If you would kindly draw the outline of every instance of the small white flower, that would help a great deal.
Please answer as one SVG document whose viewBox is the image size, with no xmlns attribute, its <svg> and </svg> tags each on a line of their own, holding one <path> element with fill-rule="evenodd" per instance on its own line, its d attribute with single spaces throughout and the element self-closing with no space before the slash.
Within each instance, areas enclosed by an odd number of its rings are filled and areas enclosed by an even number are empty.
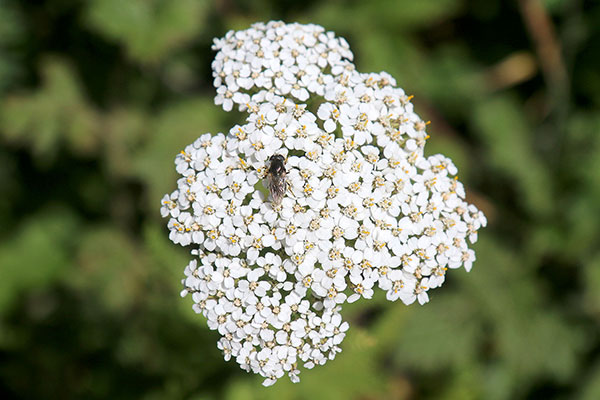
<svg viewBox="0 0 600 400">
<path fill-rule="evenodd" d="M 454 178 L 457 171 L 451 160 L 441 155 L 423 157 L 427 125 L 414 112 L 410 99 L 387 73 L 359 73 L 351 62 L 353 56 L 346 41 L 318 26 L 272 22 L 256 24 L 244 31 L 230 32 L 213 43 L 217 54 L 212 65 L 217 104 L 228 112 L 236 105 L 248 115 L 244 124 L 233 127 L 227 134 L 203 135 L 176 156 L 177 190 L 161 199 L 161 215 L 168 219 L 169 239 L 184 246 L 194 244 L 193 259 L 185 268 L 182 295 L 192 294 L 193 310 L 207 318 L 208 326 L 222 335 L 218 345 L 227 360 L 234 358 L 243 370 L 263 375 L 267 387 L 286 374 L 297 383 L 300 364 L 309 369 L 336 357 L 348 327 L 339 314 L 343 303 L 372 298 L 376 286 L 386 292 L 387 300 L 425 304 L 429 299 L 428 291 L 444 284 L 447 268 L 471 268 L 476 255 L 466 242 L 474 243 L 487 221 L 481 212 L 464 201 L 464 187 Z M 285 195 L 280 204 L 272 204 L 267 183 L 272 155 L 285 156 Z"/>
</svg>

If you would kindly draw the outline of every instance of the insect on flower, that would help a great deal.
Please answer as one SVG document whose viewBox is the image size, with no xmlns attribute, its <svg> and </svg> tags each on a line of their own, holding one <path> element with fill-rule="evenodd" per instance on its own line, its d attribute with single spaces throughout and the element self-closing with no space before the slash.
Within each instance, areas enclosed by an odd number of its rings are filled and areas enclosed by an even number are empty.
<svg viewBox="0 0 600 400">
<path fill-rule="evenodd" d="M 215 103 L 230 112 L 235 106 L 248 113 L 243 124 L 232 126 L 228 133 L 204 134 L 176 157 L 177 189 L 161 198 L 161 215 L 168 219 L 169 239 L 182 246 L 191 246 L 191 260 L 185 268 L 182 295 L 192 294 L 195 312 L 201 312 L 210 327 L 221 335 L 216 347 L 222 350 L 225 360 L 234 359 L 242 369 L 261 375 L 267 387 L 287 373 L 292 382 L 299 382 L 299 366 L 311 368 L 334 359 L 350 325 L 341 316 L 342 305 L 372 298 L 378 287 L 389 301 L 424 304 L 429 301 L 429 291 L 444 284 L 446 269 L 471 268 L 476 255 L 468 244 L 477 241 L 478 230 L 486 225 L 485 215 L 465 200 L 464 186 L 456 180 L 456 166 L 443 155 L 425 156 L 426 125 L 413 110 L 411 100 L 388 73 L 360 73 L 352 63 L 353 55 L 345 40 L 317 25 L 287 24 L 275 21 L 255 24 L 245 31 L 230 31 L 212 45 L 217 54 L 212 65 L 217 91 Z M 273 61 L 279 66 L 276 73 L 286 77 L 273 80 Z M 297 102 L 314 104 L 312 111 Z M 342 137 L 333 134 L 340 128 Z"/>
<path fill-rule="evenodd" d="M 270 164 L 267 173 L 267 185 L 271 195 L 273 203 L 276 207 L 280 205 L 287 188 L 286 171 L 284 163 L 285 159 L 282 155 L 276 154 L 269 158 Z"/>
</svg>

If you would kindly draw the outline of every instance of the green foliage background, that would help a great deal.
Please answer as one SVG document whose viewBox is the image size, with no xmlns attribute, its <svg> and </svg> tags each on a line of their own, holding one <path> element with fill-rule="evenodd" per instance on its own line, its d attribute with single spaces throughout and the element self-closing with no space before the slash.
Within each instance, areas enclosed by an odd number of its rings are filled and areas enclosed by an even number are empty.
<svg viewBox="0 0 600 400">
<path fill-rule="evenodd" d="M 30 399 L 333 399 L 600 399 L 600 2 L 589 0 L 370 0 L 303 1 L 249 0 L 0 0 L 0 397 Z M 253 22 L 273 19 L 318 23 L 350 41 L 359 71 L 389 71 L 406 91 L 415 95 L 416 111 L 430 123 L 428 153 L 444 152 L 455 160 L 470 200 L 487 213 L 490 225 L 481 232 L 473 272 L 451 271 L 443 288 L 431 292 L 431 302 L 422 307 L 386 302 L 383 297 L 344 308 L 352 327 L 335 362 L 301 373 L 301 383 L 294 385 L 283 379 L 270 389 L 260 386 L 260 379 L 223 360 L 215 345 L 217 337 L 191 309 L 191 300 L 178 297 L 188 251 L 170 243 L 158 211 L 161 195 L 175 188 L 174 156 L 202 133 L 227 131 L 240 118 L 213 105 L 210 41 L 230 29 L 245 29 Z M 559 50 L 558 62 L 547 56 L 548 44 Z M 545 31 L 545 16 L 554 30 Z"/>
</svg>

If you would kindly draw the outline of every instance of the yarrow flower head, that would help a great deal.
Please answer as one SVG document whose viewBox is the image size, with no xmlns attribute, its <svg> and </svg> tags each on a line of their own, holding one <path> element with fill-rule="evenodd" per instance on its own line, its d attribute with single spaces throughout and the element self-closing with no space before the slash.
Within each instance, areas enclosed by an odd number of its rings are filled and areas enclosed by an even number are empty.
<svg viewBox="0 0 600 400">
<path fill-rule="evenodd" d="M 259 23 L 244 31 L 231 31 L 212 45 L 217 54 L 212 66 L 216 91 L 215 103 L 228 112 L 235 107 L 247 114 L 245 124 L 233 126 L 227 134 L 204 134 L 177 156 L 178 188 L 162 200 L 161 214 L 168 220 L 171 241 L 191 248 L 193 257 L 185 269 L 182 295 L 192 295 L 194 310 L 207 318 L 209 327 L 222 335 L 217 345 L 227 360 L 234 358 L 241 368 L 264 376 L 266 387 L 287 373 L 292 382 L 299 382 L 299 365 L 311 368 L 334 358 L 349 327 L 340 314 L 343 304 L 371 298 L 376 290 L 383 290 L 390 301 L 427 303 L 429 290 L 443 285 L 448 268 L 471 267 L 476 255 L 467 245 L 476 241 L 478 229 L 486 225 L 485 216 L 473 205 L 466 204 L 464 187 L 456 178 L 457 170 L 451 160 L 441 155 L 423 156 L 427 124 L 414 113 L 411 99 L 387 73 L 360 73 L 355 69 L 347 42 L 318 26 L 273 22 Z"/>
</svg>

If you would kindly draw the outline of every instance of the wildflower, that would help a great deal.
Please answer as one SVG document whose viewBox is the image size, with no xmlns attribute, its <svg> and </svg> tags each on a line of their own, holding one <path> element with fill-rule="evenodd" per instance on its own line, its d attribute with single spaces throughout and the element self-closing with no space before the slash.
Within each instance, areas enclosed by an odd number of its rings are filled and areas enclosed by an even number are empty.
<svg viewBox="0 0 600 400">
<path fill-rule="evenodd" d="M 352 63 L 353 56 L 346 41 L 316 25 L 259 23 L 244 31 L 229 32 L 212 46 L 218 52 L 212 65 L 216 91 L 215 103 L 228 112 L 235 106 L 247 113 L 245 124 L 234 126 L 227 134 L 203 135 L 176 157 L 177 189 L 161 200 L 161 215 L 168 219 L 169 239 L 183 246 L 193 245 L 193 258 L 185 269 L 182 295 L 192 294 L 194 310 L 207 318 L 208 326 L 222 335 L 217 345 L 227 361 L 233 358 L 244 370 L 263 375 L 267 387 L 286 374 L 297 383 L 300 364 L 309 369 L 336 357 L 349 326 L 341 317 L 342 304 L 371 298 L 377 288 L 385 291 L 387 300 L 423 304 L 429 301 L 429 291 L 443 284 L 447 270 L 463 266 L 470 271 L 476 255 L 466 242 L 474 243 L 486 220 L 481 212 L 464 201 L 464 188 L 455 178 L 457 169 L 446 156 L 423 156 L 427 125 L 414 112 L 410 99 L 387 73 L 359 73 Z M 286 189 L 281 201 L 273 202 L 266 183 L 270 157 L 277 154 L 286 159 Z"/>
</svg>

